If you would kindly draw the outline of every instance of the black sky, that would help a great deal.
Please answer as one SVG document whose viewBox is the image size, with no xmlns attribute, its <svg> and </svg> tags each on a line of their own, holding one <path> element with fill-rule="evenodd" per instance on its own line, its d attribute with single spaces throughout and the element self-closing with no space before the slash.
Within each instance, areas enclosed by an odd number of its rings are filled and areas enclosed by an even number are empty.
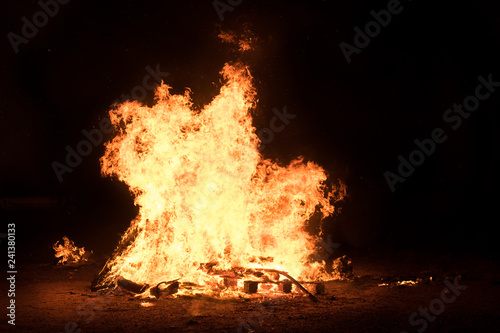
<svg viewBox="0 0 500 333">
<path fill-rule="evenodd" d="M 349 187 L 349 198 L 343 203 L 343 213 L 325 228 L 340 242 L 352 247 L 428 248 L 473 251 L 496 251 L 494 230 L 496 193 L 494 184 L 498 181 L 499 156 L 499 91 L 491 94 L 457 130 L 451 130 L 443 120 L 445 111 L 474 93 L 480 75 L 500 81 L 500 5 L 487 1 L 401 1 L 402 10 L 348 64 L 339 46 L 342 41 L 354 45 L 354 27 L 364 28 L 373 18 L 369 12 L 386 9 L 389 1 L 242 1 L 220 19 L 211 1 L 72 1 L 59 7 L 58 11 L 16 54 L 7 36 L 10 32 L 21 34 L 24 15 L 29 21 L 42 7 L 35 1 L 7 1 L 0 5 L 1 38 L 0 51 L 0 197 L 27 196 L 73 197 L 89 215 L 87 228 L 96 229 L 102 216 L 112 215 L 114 210 L 134 210 L 126 187 L 99 176 L 99 159 L 103 152 L 102 143 L 59 183 L 51 164 L 55 161 L 64 162 L 67 146 L 75 147 L 84 137 L 81 132 L 96 127 L 114 101 L 141 83 L 148 65 L 169 73 L 165 80 L 178 94 L 191 87 L 195 105 L 202 105 L 214 97 L 220 85 L 219 72 L 225 62 L 242 59 L 250 66 L 259 97 L 255 120 L 256 129 L 266 127 L 273 115 L 272 109 L 286 107 L 288 112 L 298 116 L 265 147 L 264 155 L 284 163 L 300 155 L 323 166 L 334 180 L 341 179 Z M 384 171 L 397 172 L 399 155 L 406 157 L 416 148 L 414 139 L 424 140 L 437 127 L 447 128 L 448 140 L 436 146 L 435 152 L 392 192 L 384 177 Z M 220 29 L 240 33 L 251 31 L 256 39 L 256 50 L 243 57 L 216 38 Z M 145 103 L 152 103 L 153 93 L 149 90 Z M 122 229 L 118 222 L 110 221 L 111 228 Z"/>
</svg>

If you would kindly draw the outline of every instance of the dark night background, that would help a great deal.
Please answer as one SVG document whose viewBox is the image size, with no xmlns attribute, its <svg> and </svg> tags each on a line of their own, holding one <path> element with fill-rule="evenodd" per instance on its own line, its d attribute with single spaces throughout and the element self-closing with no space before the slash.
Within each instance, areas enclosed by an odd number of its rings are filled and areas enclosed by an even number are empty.
<svg viewBox="0 0 500 333">
<path fill-rule="evenodd" d="M 6 36 L 10 31 L 21 35 L 22 17 L 30 19 L 40 8 L 36 1 L 4 1 L 0 6 L 1 37 L 0 52 L 0 198 L 46 196 L 57 198 L 60 202 L 56 209 L 41 211 L 1 211 L 2 223 L 17 222 L 18 250 L 52 256 L 51 244 L 65 235 L 86 248 L 111 251 L 137 212 L 126 186 L 100 176 L 99 161 L 104 149 L 101 143 L 71 174 L 65 173 L 63 182 L 59 182 L 51 166 L 52 161 L 64 162 L 67 144 L 74 148 L 84 137 L 81 131 L 95 128 L 117 98 L 143 82 L 146 66 L 159 67 L 170 75 L 164 80 L 178 94 L 191 87 L 195 105 L 203 105 L 216 95 L 220 84 L 219 72 L 225 62 L 237 60 L 240 56 L 216 37 L 220 29 L 242 33 L 250 30 L 257 39 L 256 50 L 241 57 L 251 68 L 259 98 L 255 119 L 256 128 L 265 128 L 273 116 L 272 109 L 286 107 L 296 118 L 265 147 L 264 155 L 286 163 L 299 154 L 322 165 L 334 180 L 339 179 L 347 184 L 349 197 L 342 204 L 342 214 L 327 223 L 325 231 L 346 250 L 379 251 L 422 251 L 432 253 L 463 253 L 477 255 L 497 255 L 495 184 L 498 180 L 499 154 L 498 126 L 500 90 L 480 104 L 480 108 L 454 132 L 441 119 L 445 110 L 474 92 L 479 74 L 500 82 L 500 34 L 499 5 L 491 1 L 402 2 L 404 9 L 348 64 L 338 45 L 342 42 L 353 44 L 354 26 L 362 28 L 372 19 L 369 12 L 387 8 L 387 1 L 244 1 L 219 19 L 211 1 L 72 1 L 59 7 L 59 12 L 15 54 Z M 392 193 L 384 178 L 384 171 L 396 172 L 399 155 L 407 156 L 415 149 L 414 140 L 428 138 L 435 127 L 445 127 L 449 139 L 436 147 L 435 153 Z M 149 90 L 146 103 L 153 102 L 153 93 Z"/>
</svg>

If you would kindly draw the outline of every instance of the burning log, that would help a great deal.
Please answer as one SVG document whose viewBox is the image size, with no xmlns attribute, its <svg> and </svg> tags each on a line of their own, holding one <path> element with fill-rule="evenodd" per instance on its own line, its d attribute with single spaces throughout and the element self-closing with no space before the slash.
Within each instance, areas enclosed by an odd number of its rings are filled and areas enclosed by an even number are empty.
<svg viewBox="0 0 500 333">
<path fill-rule="evenodd" d="M 224 277 L 224 285 L 228 288 L 236 288 L 238 280 L 236 278 L 230 277 Z"/>
<path fill-rule="evenodd" d="M 129 280 L 120 277 L 120 278 L 117 279 L 117 285 L 121 288 L 136 294 L 141 294 L 145 292 L 149 287 L 149 285 L 147 284 L 139 284 Z"/>
<path fill-rule="evenodd" d="M 106 288 L 111 287 L 114 283 L 111 281 L 106 281 L 106 278 L 110 271 L 112 264 L 116 259 L 126 248 L 132 244 L 136 237 L 138 233 L 137 228 L 130 227 L 130 232 L 124 235 L 120 241 L 117 247 L 110 258 L 106 262 L 100 272 L 96 274 L 91 284 L 91 291 L 95 291 Z"/>
<path fill-rule="evenodd" d="M 258 282 L 256 281 L 244 281 L 244 292 L 252 294 L 253 293 L 257 293 L 258 287 Z"/>
<path fill-rule="evenodd" d="M 315 288 L 316 294 L 324 294 L 325 292 L 325 285 L 322 283 L 317 283 L 316 285 L 315 283 Z"/>
<path fill-rule="evenodd" d="M 258 270 L 266 271 L 269 272 L 273 272 L 278 273 L 286 277 L 290 280 L 299 288 L 306 293 L 311 300 L 316 303 L 317 302 L 319 302 L 319 300 L 305 288 L 297 281 L 287 273 L 286 272 L 273 269 L 259 268 L 255 268 Z"/>
<path fill-rule="evenodd" d="M 291 293 L 292 289 L 292 282 L 289 280 L 284 280 L 282 284 L 280 284 L 280 291 L 284 292 L 285 293 Z"/>
<path fill-rule="evenodd" d="M 158 283 L 156 287 L 152 288 L 151 287 L 150 293 L 158 299 L 162 296 L 166 296 L 174 294 L 178 292 L 179 288 L 179 283 L 177 278 L 176 280 L 168 281 L 169 282 L 166 281 Z M 163 284 L 167 284 L 168 286 L 164 289 L 160 289 L 160 285 L 162 285 Z"/>
</svg>

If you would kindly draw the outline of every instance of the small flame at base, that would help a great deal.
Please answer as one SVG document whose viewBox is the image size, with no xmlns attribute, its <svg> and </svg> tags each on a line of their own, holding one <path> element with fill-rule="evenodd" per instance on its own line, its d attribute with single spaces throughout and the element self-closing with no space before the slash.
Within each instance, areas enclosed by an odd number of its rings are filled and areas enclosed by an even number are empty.
<svg viewBox="0 0 500 333">
<path fill-rule="evenodd" d="M 74 242 L 70 240 L 65 236 L 61 238 L 63 239 L 63 245 L 58 241 L 52 246 L 55 251 L 55 257 L 59 258 L 58 264 L 73 264 L 87 261 L 92 251 L 85 251 L 84 247 L 78 248 L 80 247 L 75 246 Z"/>
</svg>

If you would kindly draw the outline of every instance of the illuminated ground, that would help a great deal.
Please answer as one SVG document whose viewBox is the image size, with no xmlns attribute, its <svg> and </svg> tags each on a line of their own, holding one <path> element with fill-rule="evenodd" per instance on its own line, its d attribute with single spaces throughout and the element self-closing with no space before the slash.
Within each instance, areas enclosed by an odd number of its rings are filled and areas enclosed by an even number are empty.
<svg viewBox="0 0 500 333">
<path fill-rule="evenodd" d="M 327 284 L 328 295 L 319 296 L 320 302 L 315 304 L 305 297 L 260 303 L 258 299 L 247 301 L 240 300 L 220 301 L 206 299 L 166 298 L 151 302 L 153 306 L 143 307 L 140 300 L 125 294 L 110 297 L 98 296 L 89 290 L 90 282 L 101 266 L 103 259 L 96 258 L 98 262 L 77 269 L 67 268 L 56 268 L 52 265 L 27 259 L 19 268 L 16 297 L 16 327 L 19 332 L 80 332 L 67 323 L 75 321 L 83 332 L 171 332 L 184 331 L 203 332 L 218 331 L 235 332 L 238 328 L 251 327 L 251 323 L 262 323 L 253 326 L 256 332 L 320 332 L 388 332 L 415 331 L 424 327 L 424 320 L 420 315 L 414 318 L 419 323 L 413 327 L 409 323 L 409 316 L 423 307 L 436 306 L 435 311 L 439 311 L 439 299 L 447 286 L 442 282 L 447 276 L 452 282 L 454 277 L 461 276 L 459 285 L 468 287 L 457 297 L 445 291 L 444 296 L 446 300 L 453 299 L 432 322 L 425 320 L 428 325 L 424 332 L 490 332 L 500 325 L 500 270 L 496 261 L 469 257 L 434 256 L 407 253 L 396 255 L 375 255 L 357 254 L 353 256 L 355 279 L 350 282 L 335 282 Z M 396 281 L 419 278 L 425 281 L 415 286 L 397 286 Z M 387 282 L 389 286 L 378 286 Z M 426 279 L 432 276 L 434 281 Z M 6 326 L 5 319 L 1 325 Z"/>
</svg>

